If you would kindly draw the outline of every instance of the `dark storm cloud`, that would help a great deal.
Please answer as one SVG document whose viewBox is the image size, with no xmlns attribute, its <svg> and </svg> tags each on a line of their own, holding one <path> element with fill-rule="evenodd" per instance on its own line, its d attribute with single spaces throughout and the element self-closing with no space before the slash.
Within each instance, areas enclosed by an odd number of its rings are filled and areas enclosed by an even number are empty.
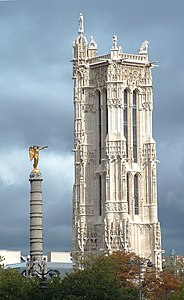
<svg viewBox="0 0 184 300">
<path fill-rule="evenodd" d="M 184 92 L 183 77 L 183 50 L 184 46 L 182 37 L 184 4 L 182 0 L 174 2 L 170 1 L 150 1 L 142 0 L 138 2 L 125 0 L 105 1 L 70 0 L 64 3 L 58 0 L 53 1 L 41 0 L 30 1 L 22 0 L 13 2 L 0 2 L 0 201 L 1 205 L 0 218 L 0 248 L 22 249 L 24 253 L 28 251 L 29 211 L 29 189 L 28 176 L 32 166 L 29 162 L 27 149 L 32 144 L 49 145 L 49 149 L 41 154 L 40 167 L 44 178 L 43 187 L 44 219 L 44 243 L 45 251 L 54 250 L 71 250 L 71 207 L 73 174 L 72 157 L 73 104 L 72 95 L 73 91 L 71 58 L 72 54 L 72 42 L 76 38 L 78 29 L 78 16 L 81 11 L 84 15 L 86 37 L 93 35 L 98 47 L 98 54 L 108 53 L 112 45 L 112 37 L 115 33 L 124 52 L 136 53 L 144 39 L 149 40 L 149 56 L 151 61 L 158 60 L 159 68 L 153 69 L 154 87 L 154 137 L 157 143 L 157 156 L 161 162 L 158 166 L 158 194 L 160 219 L 163 230 L 163 247 L 167 252 L 173 247 L 177 253 L 183 254 L 184 248 L 182 243 L 183 235 L 183 221 L 182 214 L 184 207 L 183 191 L 184 171 L 184 144 L 182 139 L 184 122 L 183 115 L 183 96 Z"/>
</svg>

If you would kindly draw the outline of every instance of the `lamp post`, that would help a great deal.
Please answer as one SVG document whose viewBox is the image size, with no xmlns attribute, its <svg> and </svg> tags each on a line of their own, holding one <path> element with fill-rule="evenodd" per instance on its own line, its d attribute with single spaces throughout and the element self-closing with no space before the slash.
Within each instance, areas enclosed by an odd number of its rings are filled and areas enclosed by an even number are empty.
<svg viewBox="0 0 184 300">
<path fill-rule="evenodd" d="M 138 257 L 138 258 L 136 262 L 137 264 L 138 268 L 138 278 L 139 294 L 139 300 L 142 300 L 142 288 L 141 273 L 141 265 L 143 265 L 143 262 L 142 264 L 139 255 Z M 152 267 L 153 265 L 153 264 L 150 260 L 149 258 L 147 261 L 147 267 Z M 132 262 L 135 262 L 135 261 L 131 261 L 131 259 L 129 259 L 129 261 L 127 263 L 128 266 L 130 266 Z"/>
<path fill-rule="evenodd" d="M 47 287 L 46 286 L 47 276 L 48 274 L 51 278 L 58 277 L 59 277 L 60 274 L 58 270 L 51 270 L 53 269 L 46 271 L 48 272 L 44 272 L 44 267 L 41 272 L 40 272 L 36 270 L 33 272 L 32 276 L 35 277 L 39 278 L 40 280 L 40 288 L 42 296 L 42 300 L 44 300 L 44 297 L 45 291 Z"/>
</svg>

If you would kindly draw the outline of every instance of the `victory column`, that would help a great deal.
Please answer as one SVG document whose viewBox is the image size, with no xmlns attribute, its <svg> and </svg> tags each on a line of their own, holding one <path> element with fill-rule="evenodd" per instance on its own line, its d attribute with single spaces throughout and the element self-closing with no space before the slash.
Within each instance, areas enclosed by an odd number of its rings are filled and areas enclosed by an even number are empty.
<svg viewBox="0 0 184 300">
<path fill-rule="evenodd" d="M 43 232 L 42 225 L 42 181 L 43 181 L 41 173 L 38 168 L 39 156 L 39 151 L 45 148 L 49 147 L 45 146 L 41 148 L 38 146 L 30 146 L 29 151 L 30 161 L 34 160 L 33 169 L 30 174 L 29 178 L 30 184 L 30 260 L 27 265 L 27 274 L 31 276 L 36 272 L 40 272 L 45 271 L 45 263 L 43 260 L 43 243 L 42 230 Z"/>
</svg>

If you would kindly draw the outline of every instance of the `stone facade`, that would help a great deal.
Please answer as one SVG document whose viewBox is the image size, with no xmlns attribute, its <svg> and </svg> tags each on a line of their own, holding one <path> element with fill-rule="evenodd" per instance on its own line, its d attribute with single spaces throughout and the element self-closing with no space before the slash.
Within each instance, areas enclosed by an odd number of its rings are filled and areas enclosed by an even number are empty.
<svg viewBox="0 0 184 300">
<path fill-rule="evenodd" d="M 152 122 L 153 100 L 152 76 L 151 72 L 153 65 L 148 59 L 148 41 L 143 42 L 138 54 L 129 54 L 123 53 L 122 48 L 117 46 L 117 37 L 113 35 L 112 47 L 109 54 L 98 56 L 96 44 L 92 36 L 88 45 L 84 32 L 83 15 L 79 17 L 79 34 L 73 45 L 73 69 L 74 91 L 74 150 L 75 178 L 73 194 L 73 257 L 87 253 L 99 254 L 103 252 L 122 251 L 134 252 L 147 259 L 151 259 L 156 266 L 161 268 L 161 233 L 157 213 L 157 179 L 156 170 L 157 166 L 156 151 L 156 145 L 152 135 Z"/>
</svg>

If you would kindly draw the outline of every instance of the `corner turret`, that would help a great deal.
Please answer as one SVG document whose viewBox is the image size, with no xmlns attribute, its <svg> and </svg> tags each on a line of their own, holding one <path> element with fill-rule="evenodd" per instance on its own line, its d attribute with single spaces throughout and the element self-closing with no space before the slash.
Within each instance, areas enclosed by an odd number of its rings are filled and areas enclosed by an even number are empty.
<svg viewBox="0 0 184 300">
<path fill-rule="evenodd" d="M 76 40 L 74 41 L 73 46 L 73 59 L 78 61 L 82 63 L 83 61 L 87 59 L 88 55 L 88 49 L 87 40 L 85 36 L 84 35 L 84 27 L 83 16 L 80 12 L 79 21 L 79 28 L 78 32 L 79 34 Z"/>
</svg>

